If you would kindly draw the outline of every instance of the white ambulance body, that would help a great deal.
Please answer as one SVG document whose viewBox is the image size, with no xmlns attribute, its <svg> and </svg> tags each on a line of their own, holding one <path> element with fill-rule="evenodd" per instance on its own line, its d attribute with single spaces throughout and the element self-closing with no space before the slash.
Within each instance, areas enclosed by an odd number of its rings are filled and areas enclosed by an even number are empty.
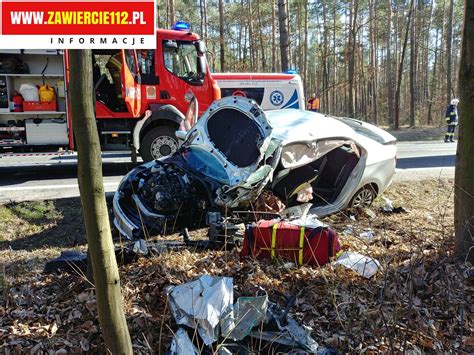
<svg viewBox="0 0 474 355">
<path fill-rule="evenodd" d="M 265 110 L 272 110 L 288 108 L 300 109 L 305 110 L 305 103 L 304 92 L 301 77 L 297 74 L 289 74 L 283 73 L 279 74 L 271 73 L 213 73 L 212 76 L 217 82 L 221 90 L 222 97 L 229 96 L 239 96 L 252 98 Z"/>
</svg>

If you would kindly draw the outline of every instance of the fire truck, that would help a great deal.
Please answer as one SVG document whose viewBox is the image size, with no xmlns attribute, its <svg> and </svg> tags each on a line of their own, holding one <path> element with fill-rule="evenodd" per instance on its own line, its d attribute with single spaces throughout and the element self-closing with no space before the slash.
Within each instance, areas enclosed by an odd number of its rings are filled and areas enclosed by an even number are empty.
<svg viewBox="0 0 474 355">
<path fill-rule="evenodd" d="M 130 149 L 133 161 L 139 152 L 144 162 L 168 155 L 177 150 L 178 144 L 175 133 L 183 119 L 190 101 L 195 97 L 199 103 L 198 116 L 202 114 L 213 101 L 221 97 L 221 90 L 216 80 L 210 72 L 206 59 L 206 47 L 197 34 L 191 32 L 185 23 L 178 23 L 172 30 L 158 29 L 156 48 L 144 50 L 93 50 L 91 59 L 93 63 L 93 83 L 96 96 L 96 118 L 103 151 Z M 56 50 L 25 50 L 0 50 L 0 152 L 36 152 L 56 150 L 73 151 L 75 147 L 72 126 L 72 116 L 70 112 L 70 103 L 74 98 L 68 96 L 69 68 L 68 52 Z M 268 108 L 301 107 L 302 89 L 300 76 L 289 74 L 254 75 L 244 74 L 223 74 L 219 76 L 225 95 L 238 95 L 253 98 L 259 103 L 273 102 Z M 25 100 L 19 93 L 25 87 L 54 88 L 55 99 L 49 102 Z M 293 93 L 294 82 L 299 84 L 297 99 Z M 285 104 L 285 96 L 290 100 L 291 105 Z M 285 90 L 285 82 L 289 88 Z"/>
<path fill-rule="evenodd" d="M 199 36 L 185 28 L 178 28 L 171 30 L 157 29 L 157 48 L 145 50 L 92 50 L 93 74 L 93 83 L 96 94 L 96 118 L 103 150 L 122 150 L 126 147 L 140 154 L 145 162 L 171 153 L 178 148 L 175 132 L 183 118 L 190 101 L 195 97 L 199 103 L 199 115 L 203 113 L 212 102 L 220 97 L 220 89 L 211 75 L 206 59 L 206 48 Z M 74 151 L 72 119 L 69 102 L 75 99 L 68 96 L 69 63 L 67 51 L 45 50 L 1 50 L 0 55 L 0 151 L 38 151 L 61 147 Z M 24 86 L 29 87 L 41 87 L 54 88 L 56 100 L 48 102 L 23 100 L 19 94 Z"/>
</svg>

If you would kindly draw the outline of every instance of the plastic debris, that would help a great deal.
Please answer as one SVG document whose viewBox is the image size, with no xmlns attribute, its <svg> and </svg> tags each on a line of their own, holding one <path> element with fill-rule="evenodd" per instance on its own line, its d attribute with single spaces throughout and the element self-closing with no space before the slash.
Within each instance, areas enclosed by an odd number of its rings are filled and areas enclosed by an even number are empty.
<svg viewBox="0 0 474 355">
<path fill-rule="evenodd" d="M 382 205 L 382 210 L 385 212 L 392 212 L 393 210 L 393 205 L 392 201 L 388 198 L 386 197 L 382 197 L 382 198 L 384 202 L 383 207 Z"/>
<path fill-rule="evenodd" d="M 138 255 L 147 255 L 148 253 L 148 248 L 146 240 L 140 239 L 136 241 L 133 246 L 133 252 Z"/>
<path fill-rule="evenodd" d="M 376 214 L 371 210 L 370 209 L 366 209 L 364 210 L 366 214 L 369 218 L 374 219 L 376 218 Z"/>
<path fill-rule="evenodd" d="M 363 232 L 359 234 L 359 237 L 368 241 L 371 241 L 374 237 L 374 233 L 372 229 L 370 228 L 365 228 Z"/>
<path fill-rule="evenodd" d="M 297 194 L 297 198 L 296 199 L 297 201 L 302 203 L 306 203 L 312 200 L 313 198 L 313 189 L 312 187 L 309 183 L 305 183 L 301 189 Z"/>
<path fill-rule="evenodd" d="M 381 264 L 376 260 L 370 257 L 365 256 L 355 252 L 347 251 L 342 253 L 339 257 L 335 262 L 336 265 L 341 265 L 354 271 L 361 276 L 367 278 L 371 278 L 378 270 Z"/>
<path fill-rule="evenodd" d="M 401 206 L 397 207 L 395 207 L 392 212 L 396 214 L 401 213 L 408 213 L 410 212 L 403 207 Z"/>
<path fill-rule="evenodd" d="M 354 215 L 350 215 L 350 217 L 349 217 L 352 221 L 356 221 L 356 217 Z"/>
<path fill-rule="evenodd" d="M 287 262 L 282 265 L 283 267 L 283 268 L 287 269 L 291 269 L 296 267 L 296 264 L 292 262 Z"/>
<path fill-rule="evenodd" d="M 58 257 L 45 263 L 44 271 L 45 273 L 54 272 L 59 272 L 63 271 L 75 273 L 81 272 L 82 273 L 86 272 L 87 268 L 87 254 L 80 251 L 74 250 L 66 250 L 61 252 L 59 257 Z"/>
<path fill-rule="evenodd" d="M 222 337 L 237 340 L 242 340 L 248 335 L 249 335 L 253 327 L 260 325 L 265 318 L 267 312 L 268 300 L 268 295 L 255 297 L 240 297 L 232 307 L 223 317 L 220 322 Z"/>
<path fill-rule="evenodd" d="M 354 235 L 354 233 L 353 226 L 351 225 L 347 225 L 343 231 L 342 233 L 346 236 L 350 236 Z"/>
<path fill-rule="evenodd" d="M 184 325 L 193 328 L 197 325 L 199 334 L 206 345 L 210 345 L 218 339 L 218 324 L 224 313 L 233 302 L 233 282 L 232 278 L 224 277 L 215 277 L 207 275 L 203 275 L 196 280 L 188 283 L 176 286 L 172 286 L 167 289 L 168 299 L 171 311 L 177 324 Z"/>
<path fill-rule="evenodd" d="M 199 354 L 199 352 L 195 345 L 192 342 L 187 332 L 183 328 L 179 328 L 173 337 L 170 347 L 170 354 L 175 355 L 186 355 Z"/>
<path fill-rule="evenodd" d="M 251 336 L 255 338 L 292 347 L 292 348 L 299 347 L 303 350 L 312 353 L 317 353 L 319 345 L 310 335 L 311 328 L 299 325 L 293 318 L 288 315 L 288 309 L 283 309 L 275 303 L 269 302 L 267 315 L 263 331 L 257 330 L 252 332 Z M 278 331 L 267 331 L 266 328 L 273 328 L 276 324 Z"/>
</svg>

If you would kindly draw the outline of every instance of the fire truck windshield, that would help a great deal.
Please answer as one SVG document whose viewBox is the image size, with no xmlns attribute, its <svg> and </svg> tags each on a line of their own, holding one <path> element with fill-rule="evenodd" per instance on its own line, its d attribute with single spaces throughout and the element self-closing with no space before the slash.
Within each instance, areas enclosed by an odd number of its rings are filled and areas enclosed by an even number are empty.
<svg viewBox="0 0 474 355">
<path fill-rule="evenodd" d="M 168 41 L 163 41 L 164 64 L 167 70 L 174 74 L 176 76 L 184 80 L 193 85 L 202 85 L 202 80 L 205 75 L 205 66 L 200 65 L 201 58 L 199 57 L 199 53 L 195 42 L 175 41 Z"/>
</svg>

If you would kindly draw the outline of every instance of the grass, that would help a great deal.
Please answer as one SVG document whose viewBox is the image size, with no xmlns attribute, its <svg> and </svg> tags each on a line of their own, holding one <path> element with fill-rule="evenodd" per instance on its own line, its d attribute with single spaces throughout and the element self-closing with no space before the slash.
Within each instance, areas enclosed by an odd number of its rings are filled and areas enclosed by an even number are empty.
<svg viewBox="0 0 474 355">
<path fill-rule="evenodd" d="M 78 198 L 60 200 L 13 203 L 0 206 L 0 228 L 2 232 L 0 238 L 0 265 L 5 265 L 7 274 L 11 272 L 16 275 L 23 274 L 36 274 L 42 270 L 45 261 L 58 255 L 61 250 L 68 249 L 78 246 L 85 246 L 85 239 L 80 202 Z"/>
</svg>

